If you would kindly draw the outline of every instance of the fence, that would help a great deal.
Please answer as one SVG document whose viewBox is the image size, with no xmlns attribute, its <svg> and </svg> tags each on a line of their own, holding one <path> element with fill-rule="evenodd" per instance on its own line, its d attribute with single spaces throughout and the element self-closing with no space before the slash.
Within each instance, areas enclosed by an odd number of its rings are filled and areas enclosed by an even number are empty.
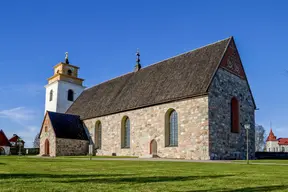
<svg viewBox="0 0 288 192">
<path fill-rule="evenodd" d="M 288 159 L 288 152 L 257 152 L 255 153 L 256 159 Z"/>
<path fill-rule="evenodd" d="M 21 155 L 38 155 L 39 153 L 39 148 L 21 148 Z M 10 155 L 19 155 L 19 149 L 18 147 L 16 148 L 10 148 Z"/>
</svg>

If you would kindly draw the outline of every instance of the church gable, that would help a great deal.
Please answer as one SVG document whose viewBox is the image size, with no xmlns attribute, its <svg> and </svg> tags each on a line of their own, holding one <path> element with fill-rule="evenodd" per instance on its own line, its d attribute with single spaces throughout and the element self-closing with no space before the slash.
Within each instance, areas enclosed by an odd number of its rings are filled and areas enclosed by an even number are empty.
<svg viewBox="0 0 288 192">
<path fill-rule="evenodd" d="M 215 73 L 207 90 L 209 91 L 211 85 L 216 75 L 219 71 L 219 69 L 223 69 L 225 71 L 229 74 L 231 74 L 237 78 L 238 77 L 241 79 L 239 80 L 244 80 L 245 87 L 247 87 L 252 99 L 252 105 L 254 105 L 254 109 L 256 109 L 256 104 L 250 87 L 244 68 L 242 64 L 241 59 L 239 54 L 233 37 L 232 37 L 227 45 L 226 49 L 221 60 L 221 62 L 219 62 L 219 66 L 216 69 Z M 237 81 L 234 77 L 233 79 Z"/>
<path fill-rule="evenodd" d="M 49 117 L 48 113 L 48 111 L 45 115 L 42 125 L 40 132 L 40 138 L 42 138 L 49 135 L 55 137 L 55 133 Z"/>
<path fill-rule="evenodd" d="M 223 57 L 221 62 L 220 67 L 234 74 L 243 79 L 246 79 L 245 73 L 243 67 L 238 51 L 234 41 L 233 38 L 232 38 L 229 44 Z"/>
</svg>

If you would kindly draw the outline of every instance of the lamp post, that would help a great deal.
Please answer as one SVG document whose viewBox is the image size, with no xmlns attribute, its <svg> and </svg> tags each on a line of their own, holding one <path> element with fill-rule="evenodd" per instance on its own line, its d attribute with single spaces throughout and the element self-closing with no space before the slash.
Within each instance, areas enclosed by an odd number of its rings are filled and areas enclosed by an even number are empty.
<svg viewBox="0 0 288 192">
<path fill-rule="evenodd" d="M 247 147 L 247 152 L 246 156 L 247 160 L 247 164 L 249 164 L 249 134 L 248 133 L 250 128 L 250 124 L 245 124 L 244 127 L 246 129 L 246 133 L 247 139 L 246 137 Z"/>
</svg>

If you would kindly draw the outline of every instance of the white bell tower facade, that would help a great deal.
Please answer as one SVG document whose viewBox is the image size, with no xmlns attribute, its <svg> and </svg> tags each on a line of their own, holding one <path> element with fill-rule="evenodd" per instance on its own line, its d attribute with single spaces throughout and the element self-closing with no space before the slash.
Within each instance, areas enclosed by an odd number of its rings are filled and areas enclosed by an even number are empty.
<svg viewBox="0 0 288 192">
<path fill-rule="evenodd" d="M 56 112 L 61 113 L 65 113 L 67 110 L 83 91 L 86 88 L 82 84 L 85 79 L 78 78 L 78 73 L 79 67 L 69 64 L 68 53 L 66 52 L 65 62 L 61 62 L 54 66 L 54 75 L 48 79 L 48 83 L 45 87 L 46 89 L 45 104 L 45 108 L 44 115 L 48 111 Z"/>
</svg>

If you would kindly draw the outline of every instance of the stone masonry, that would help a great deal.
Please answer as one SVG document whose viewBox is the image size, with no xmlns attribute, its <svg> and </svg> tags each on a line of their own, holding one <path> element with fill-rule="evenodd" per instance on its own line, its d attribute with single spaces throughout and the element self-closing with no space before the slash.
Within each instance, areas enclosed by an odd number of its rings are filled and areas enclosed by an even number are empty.
<svg viewBox="0 0 288 192">
<path fill-rule="evenodd" d="M 97 155 L 111 155 L 115 152 L 117 156 L 147 156 L 150 152 L 150 143 L 154 138 L 157 143 L 157 154 L 159 157 L 170 158 L 179 158 L 204 160 L 209 159 L 208 138 L 209 140 L 208 119 L 208 99 L 207 95 L 202 97 L 195 98 L 144 108 L 115 114 L 87 120 L 84 120 L 84 124 L 92 135 L 95 135 L 95 125 L 98 120 L 100 120 L 102 127 L 102 149 L 97 151 Z M 178 147 L 165 147 L 165 113 L 170 109 L 174 109 L 178 114 Z M 130 120 L 130 148 L 126 149 L 121 149 L 121 121 L 124 116 L 128 116 Z"/>
<path fill-rule="evenodd" d="M 249 131 L 249 148 L 250 158 L 254 158 L 255 152 L 255 127 L 254 110 L 254 106 L 251 93 L 250 93 L 247 81 L 231 73 L 224 69 L 219 68 L 214 78 L 210 87 L 209 94 L 209 134 L 210 142 L 209 146 L 211 159 L 226 159 L 235 158 L 242 159 L 246 158 L 246 131 L 244 128 L 244 124 L 249 123 L 251 127 Z M 236 97 L 239 102 L 240 108 L 240 133 L 231 133 L 231 101 L 232 97 Z"/>
<path fill-rule="evenodd" d="M 95 141 L 95 126 L 98 119 L 102 125 L 102 147 L 97 151 L 97 155 L 111 155 L 115 152 L 117 156 L 147 156 L 150 152 L 150 142 L 154 139 L 157 143 L 157 156 L 165 158 L 179 158 L 200 160 L 215 159 L 228 159 L 235 158 L 242 159 L 246 157 L 246 131 L 244 128 L 244 123 L 248 123 L 252 126 L 249 132 L 249 144 L 250 158 L 254 158 L 255 146 L 254 134 L 255 134 L 254 123 L 254 106 L 247 82 L 243 79 L 231 73 L 220 67 L 215 75 L 209 90 L 208 96 L 203 96 L 134 110 L 91 119 L 83 121 Z M 45 154 L 45 140 L 48 139 L 50 146 L 50 156 L 73 155 L 85 155 L 88 151 L 88 141 L 68 139 L 55 138 L 55 134 L 47 116 L 44 122 L 40 142 L 40 155 Z M 178 114 L 178 147 L 165 147 L 165 113 L 171 109 L 175 109 Z M 236 97 L 240 104 L 240 133 L 231 133 L 231 110 L 230 106 L 232 97 Z M 130 117 L 130 148 L 121 149 L 121 123 L 124 116 Z M 44 126 L 48 128 L 46 133 Z"/>
<path fill-rule="evenodd" d="M 57 138 L 56 141 L 56 155 L 59 156 L 65 156 L 82 155 L 87 155 L 88 151 L 88 141 L 82 140 L 73 139 L 69 139 Z"/>
<path fill-rule="evenodd" d="M 150 143 L 154 138 L 157 143 L 157 156 L 165 158 L 180 158 L 200 160 L 213 159 L 228 159 L 235 158 L 242 159 L 246 157 L 246 131 L 244 128 L 244 123 L 250 123 L 251 127 L 249 134 L 249 144 L 250 158 L 254 158 L 255 146 L 254 134 L 255 134 L 254 123 L 254 107 L 251 94 L 246 81 L 231 73 L 225 70 L 220 68 L 217 72 L 210 87 L 208 96 L 199 97 L 135 110 L 101 117 L 83 121 L 86 127 L 87 127 L 91 135 L 95 135 L 95 125 L 98 120 L 102 123 L 102 148 L 97 151 L 97 155 L 111 155 L 114 153 L 119 156 L 144 156 L 150 153 Z M 165 147 L 165 113 L 171 108 L 176 110 L 178 114 L 178 147 Z M 240 102 L 240 133 L 231 133 L 231 122 L 230 113 L 231 115 L 230 103 L 234 95 Z M 131 144 L 129 149 L 121 149 L 121 121 L 124 116 L 128 116 L 131 124 L 130 129 L 131 136 L 130 137 Z M 92 141 L 96 142 L 94 136 Z"/>
<path fill-rule="evenodd" d="M 45 142 L 47 138 L 49 142 L 49 148 L 50 156 L 56 156 L 56 139 L 54 131 L 48 116 L 46 116 L 44 120 L 44 122 L 41 130 L 40 137 L 40 150 L 39 155 L 41 155 L 41 156 L 45 154 Z M 47 133 L 45 130 L 45 126 L 47 126 Z"/>
<path fill-rule="evenodd" d="M 45 155 L 45 143 L 47 139 L 49 142 L 49 156 L 61 156 L 80 155 L 87 155 L 88 151 L 88 141 L 84 140 L 71 139 L 57 138 L 56 139 L 55 134 L 48 115 L 45 118 L 40 136 L 40 151 L 39 155 Z M 45 127 L 47 127 L 47 131 L 45 131 Z"/>
</svg>

